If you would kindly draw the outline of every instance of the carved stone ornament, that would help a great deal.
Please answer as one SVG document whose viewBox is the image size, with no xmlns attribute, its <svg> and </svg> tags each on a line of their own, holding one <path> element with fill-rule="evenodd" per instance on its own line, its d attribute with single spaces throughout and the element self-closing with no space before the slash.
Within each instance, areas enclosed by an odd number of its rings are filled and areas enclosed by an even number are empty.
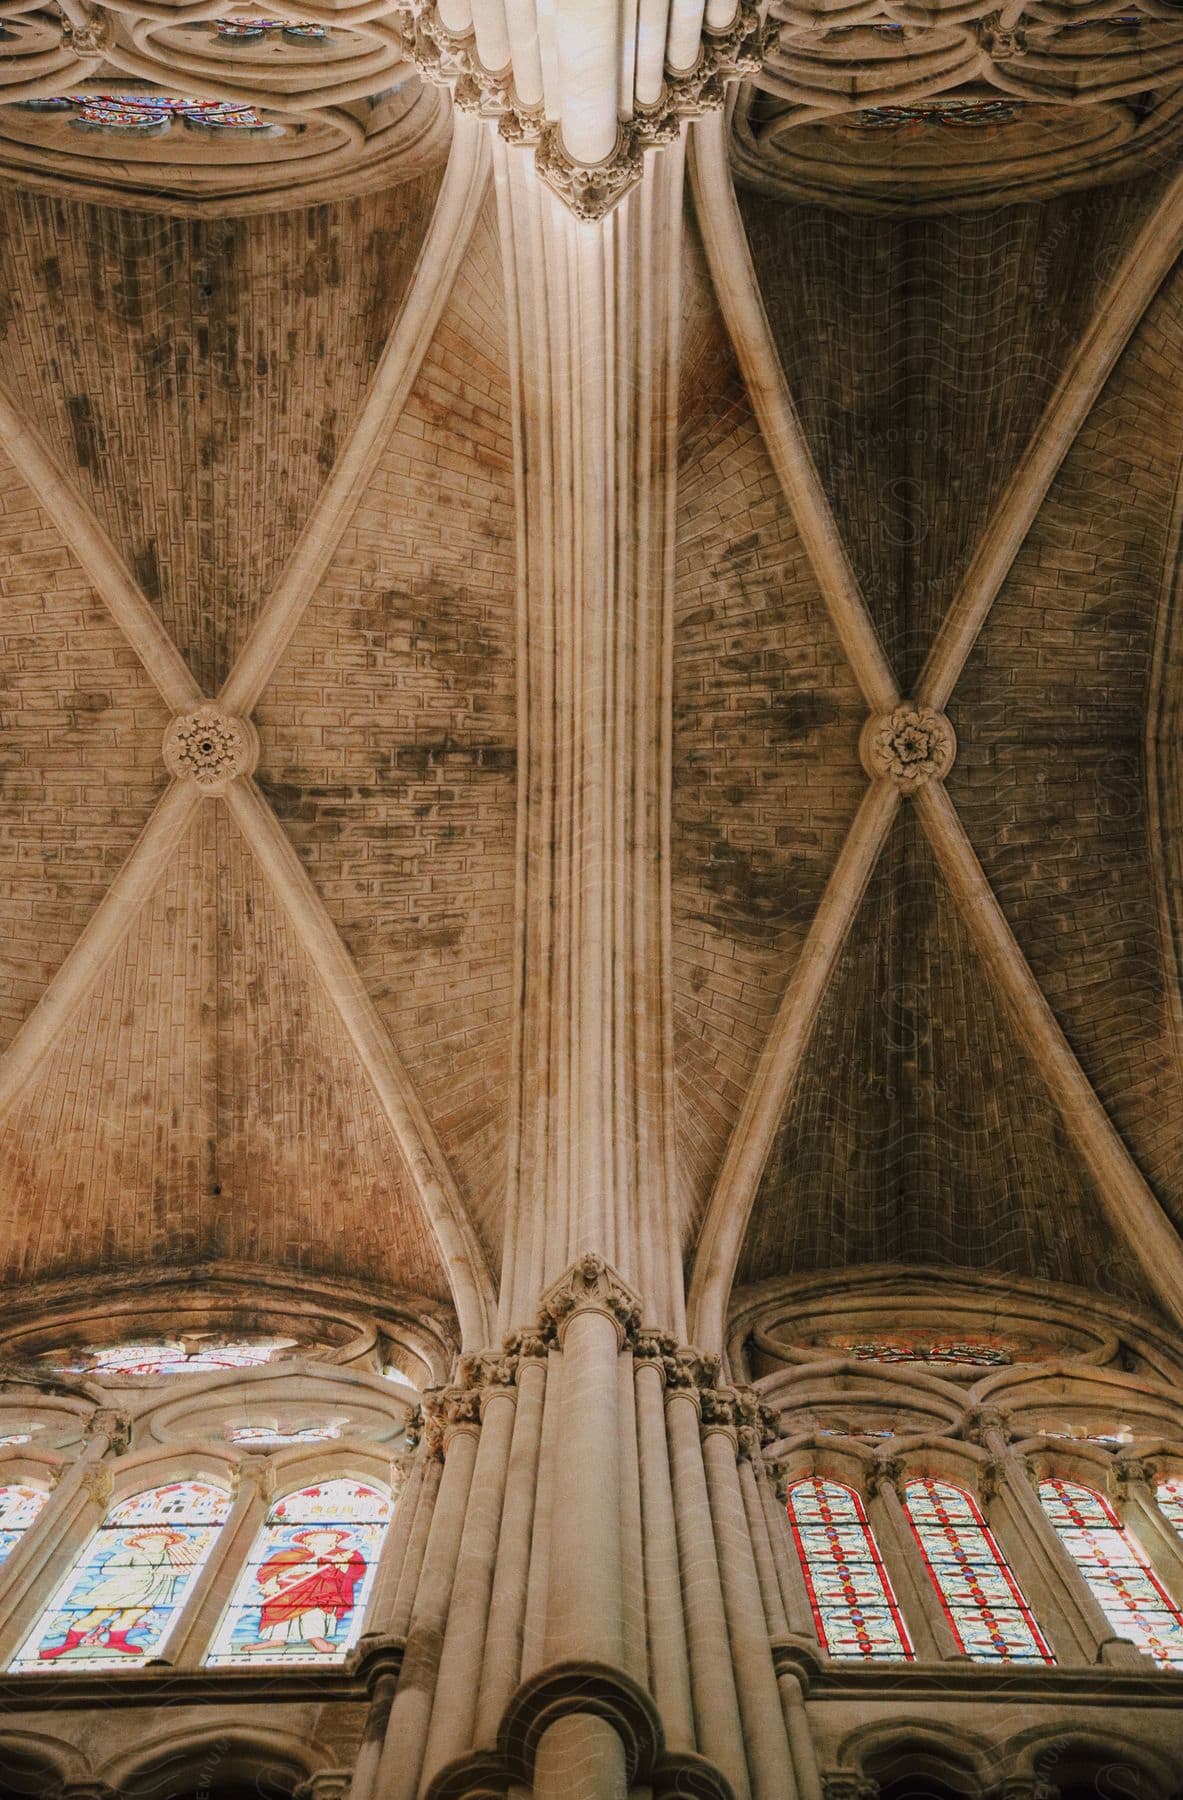
<svg viewBox="0 0 1183 1800">
<path fill-rule="evenodd" d="M 1119 1498 L 1126 1500 L 1132 1487 L 1147 1486 L 1154 1480 L 1156 1472 L 1154 1464 L 1148 1459 L 1127 1455 L 1117 1457 L 1112 1467 L 1112 1477 Z"/>
<path fill-rule="evenodd" d="M 129 1415 L 116 1408 L 99 1407 L 93 1412 L 83 1428 L 83 1440 L 88 1443 L 98 1436 L 105 1436 L 112 1454 L 122 1455 L 129 1449 L 131 1441 L 131 1421 Z"/>
<path fill-rule="evenodd" d="M 433 1456 L 444 1457 L 453 1438 L 459 1433 L 477 1434 L 481 1428 L 481 1389 L 452 1386 L 435 1390 L 425 1395 L 423 1403 L 425 1437 L 429 1451 Z"/>
<path fill-rule="evenodd" d="M 569 1322 L 578 1312 L 595 1311 L 611 1318 L 617 1327 L 621 1348 L 634 1340 L 640 1325 L 639 1298 L 607 1265 L 600 1256 L 589 1252 L 583 1256 L 544 1294 L 539 1317 L 539 1330 L 560 1342 Z"/>
<path fill-rule="evenodd" d="M 293 1800 L 347 1800 L 352 1779 L 351 1770 L 322 1770 L 311 1776 L 294 1790 Z"/>
<path fill-rule="evenodd" d="M 860 740 L 860 752 L 866 772 L 874 779 L 885 778 L 892 780 L 907 794 L 932 780 L 943 780 L 953 763 L 956 753 L 956 737 L 945 714 L 906 701 L 890 712 L 874 716 L 866 722 Z"/>
<path fill-rule="evenodd" d="M 180 780 L 191 780 L 206 793 L 220 793 L 236 778 L 251 774 L 259 754 L 258 736 L 250 721 L 227 713 L 212 704 L 206 704 L 189 713 L 174 717 L 166 730 L 163 743 L 163 757 L 170 774 Z"/>
<path fill-rule="evenodd" d="M 643 171 L 643 152 L 636 131 L 622 125 L 618 126 L 616 141 L 610 154 L 600 162 L 590 165 L 575 162 L 568 154 L 563 143 L 561 123 L 551 122 L 543 127 L 535 158 L 537 173 L 579 219 L 594 222 L 604 217 L 640 179 Z"/>
<path fill-rule="evenodd" d="M 1009 1415 L 1000 1408 L 989 1406 L 968 1408 L 963 1418 L 960 1433 L 965 1440 L 984 1448 L 990 1448 L 989 1439 L 999 1433 L 1004 1442 L 1009 1441 L 1011 1433 L 1011 1423 Z"/>
<path fill-rule="evenodd" d="M 113 1468 L 108 1464 L 101 1462 L 85 1469 L 82 1474 L 82 1485 L 88 1496 L 105 1512 L 113 1497 L 114 1487 Z"/>
<path fill-rule="evenodd" d="M 905 1465 L 901 1458 L 893 1456 L 876 1457 L 867 1474 L 867 1491 L 872 1497 L 886 1488 L 890 1488 L 902 1497 L 902 1491 L 905 1475 Z"/>
<path fill-rule="evenodd" d="M 230 1487 L 232 1500 L 237 1499 L 244 1481 L 253 1485 L 260 1499 L 267 1504 L 276 1496 L 276 1473 L 272 1458 L 264 1454 L 255 1454 L 243 1457 L 231 1472 Z"/>
<path fill-rule="evenodd" d="M 112 23 L 108 14 L 97 12 L 89 16 L 85 23 L 77 24 L 63 18 L 61 30 L 62 48 L 80 57 L 102 57 L 110 47 L 113 38 Z"/>
</svg>

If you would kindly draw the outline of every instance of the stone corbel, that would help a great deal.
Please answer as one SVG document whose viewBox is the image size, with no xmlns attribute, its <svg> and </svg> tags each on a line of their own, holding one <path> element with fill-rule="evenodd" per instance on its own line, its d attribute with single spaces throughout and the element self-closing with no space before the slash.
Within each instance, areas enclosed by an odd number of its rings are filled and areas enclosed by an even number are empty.
<svg viewBox="0 0 1183 1800">
<path fill-rule="evenodd" d="M 129 1415 L 120 1409 L 99 1407 L 91 1415 L 83 1427 L 83 1442 L 89 1442 L 99 1436 L 106 1436 L 111 1452 L 119 1457 L 128 1451 L 131 1441 L 131 1421 Z"/>
<path fill-rule="evenodd" d="M 902 1503 L 906 1472 L 904 1461 L 899 1456 L 877 1456 L 870 1465 L 866 1478 L 867 1494 L 873 1497 L 885 1489 L 892 1489 Z"/>
<path fill-rule="evenodd" d="M 543 125 L 535 157 L 537 173 L 579 219 L 592 222 L 602 219 L 640 179 L 643 171 L 643 144 L 635 128 L 622 123 L 618 125 L 615 144 L 607 156 L 595 164 L 581 164 L 570 157 L 563 142 L 561 122 L 555 121 Z"/>
<path fill-rule="evenodd" d="M 270 1456 L 263 1454 L 244 1456 L 231 1472 L 230 1481 L 231 1501 L 237 1499 L 244 1482 L 253 1485 L 260 1500 L 268 1506 L 276 1494 L 276 1474 L 274 1464 Z"/>
<path fill-rule="evenodd" d="M 1157 1471 L 1153 1462 L 1147 1458 L 1132 1456 L 1119 1456 L 1112 1465 L 1111 1478 L 1117 1498 L 1124 1501 L 1130 1498 L 1131 1489 L 1138 1487 L 1150 1488 L 1155 1479 Z"/>
<path fill-rule="evenodd" d="M 632 1344 L 640 1326 L 640 1299 L 598 1255 L 589 1252 L 583 1256 L 543 1295 L 539 1318 L 539 1332 L 560 1345 L 571 1320 L 580 1312 L 595 1312 L 611 1320 L 615 1325 L 621 1350 Z"/>
<path fill-rule="evenodd" d="M 962 1419 L 959 1435 L 966 1441 L 988 1450 L 994 1449 L 998 1442 L 1009 1443 L 1011 1435 L 1011 1424 L 1010 1415 L 1000 1408 L 987 1406 L 969 1408 Z"/>
</svg>

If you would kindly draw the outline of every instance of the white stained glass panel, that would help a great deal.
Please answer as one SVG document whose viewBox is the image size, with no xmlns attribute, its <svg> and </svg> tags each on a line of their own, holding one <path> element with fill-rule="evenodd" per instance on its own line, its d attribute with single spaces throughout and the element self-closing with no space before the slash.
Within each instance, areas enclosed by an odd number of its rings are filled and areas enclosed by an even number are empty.
<svg viewBox="0 0 1183 1800">
<path fill-rule="evenodd" d="M 229 1495 L 213 1485 L 197 1481 L 182 1481 L 143 1491 L 113 1507 L 54 1596 L 11 1665 L 13 1670 L 106 1669 L 138 1666 L 163 1651 L 195 1575 L 207 1557 L 229 1509 Z"/>
<path fill-rule="evenodd" d="M 1165 1667 L 1183 1669 L 1183 1614 L 1163 1587 L 1145 1555 L 1104 1498 L 1082 1484 L 1048 1478 L 1040 1483 L 1040 1496 L 1044 1509 L 1115 1631 Z"/>
<path fill-rule="evenodd" d="M 859 1496 L 841 1484 L 815 1476 L 800 1480 L 789 1489 L 786 1507 L 805 1578 L 818 1638 L 832 1658 L 843 1660 L 909 1660 L 913 1655 L 891 1586 Z"/>
<path fill-rule="evenodd" d="M 54 1366 L 65 1372 L 135 1376 L 156 1376 L 208 1372 L 233 1368 L 258 1366 L 268 1363 L 276 1350 L 291 1346 L 289 1339 L 260 1339 L 208 1343 L 189 1348 L 179 1341 L 140 1342 L 113 1346 L 89 1346 L 74 1353 L 66 1360 L 54 1360 Z"/>
<path fill-rule="evenodd" d="M 35 1521 L 49 1497 L 47 1490 L 26 1484 L 10 1484 L 0 1486 L 0 1563 L 7 1559 L 24 1533 Z"/>
<path fill-rule="evenodd" d="M 205 1662 L 213 1666 L 248 1666 L 258 1663 L 340 1663 L 359 1636 L 385 1530 L 394 1507 L 391 1497 L 381 1489 L 340 1477 L 307 1487 L 276 1501 L 257 1538 Z"/>
</svg>

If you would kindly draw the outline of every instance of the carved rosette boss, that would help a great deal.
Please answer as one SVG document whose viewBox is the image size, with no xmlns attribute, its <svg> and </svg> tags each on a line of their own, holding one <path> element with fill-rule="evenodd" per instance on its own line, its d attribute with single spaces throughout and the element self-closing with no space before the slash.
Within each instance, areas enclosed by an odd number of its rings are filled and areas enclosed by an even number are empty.
<svg viewBox="0 0 1183 1800">
<path fill-rule="evenodd" d="M 865 770 L 872 779 L 889 779 L 908 795 L 932 780 L 943 780 L 952 766 L 956 753 L 956 738 L 948 717 L 934 709 L 912 702 L 903 702 L 889 712 L 872 716 L 864 726 L 860 739 L 860 753 Z"/>
<path fill-rule="evenodd" d="M 253 724 L 247 719 L 230 714 L 213 704 L 207 704 L 174 718 L 167 727 L 162 746 L 166 768 L 175 779 L 193 782 L 203 793 L 219 794 L 236 778 L 249 775 L 255 767 L 259 752 L 259 741 Z"/>
</svg>

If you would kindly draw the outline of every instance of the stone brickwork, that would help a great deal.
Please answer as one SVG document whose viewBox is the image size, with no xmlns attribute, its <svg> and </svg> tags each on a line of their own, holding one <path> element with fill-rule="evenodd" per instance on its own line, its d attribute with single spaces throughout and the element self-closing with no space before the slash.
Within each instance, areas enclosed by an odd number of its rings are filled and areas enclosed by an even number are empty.
<svg viewBox="0 0 1183 1800">
<path fill-rule="evenodd" d="M 439 183 L 434 173 L 381 196 L 265 218 L 196 223 L 54 201 L 9 189 L 0 208 L 0 256 L 7 276 L 0 306 L 0 377 L 23 399 L 126 559 L 207 693 L 223 680 L 263 598 L 273 586 L 349 429 L 410 277 Z"/>
<path fill-rule="evenodd" d="M 260 709 L 261 784 L 286 825 L 419 1087 L 448 1154 L 492 1243 L 500 1239 L 512 985 L 516 712 L 512 458 L 502 280 L 492 211 L 480 224 L 407 408 Z"/>
</svg>

